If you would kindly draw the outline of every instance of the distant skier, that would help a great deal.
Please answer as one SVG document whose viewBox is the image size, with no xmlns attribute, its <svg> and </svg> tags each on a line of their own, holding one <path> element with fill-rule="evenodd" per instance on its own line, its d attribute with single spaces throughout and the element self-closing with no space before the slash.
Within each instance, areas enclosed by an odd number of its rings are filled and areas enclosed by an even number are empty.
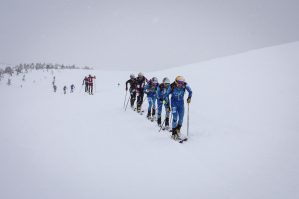
<svg viewBox="0 0 299 199">
<path fill-rule="evenodd" d="M 52 83 L 53 87 L 55 84 L 55 79 L 56 79 L 54 75 Z"/>
<path fill-rule="evenodd" d="M 185 81 L 185 79 L 181 76 L 177 76 L 175 80 L 170 86 L 167 91 L 165 95 L 164 100 L 167 100 L 167 98 L 171 93 L 171 108 L 173 117 L 172 124 L 172 138 L 175 139 L 179 139 L 180 137 L 180 130 L 182 126 L 183 122 L 184 114 L 184 96 L 186 89 L 188 92 L 187 104 L 191 102 L 192 92 L 191 88 L 189 86 Z M 179 117 L 179 120 L 176 119 Z"/>
<path fill-rule="evenodd" d="M 119 88 L 120 84 L 120 83 L 117 84 Z"/>
<path fill-rule="evenodd" d="M 82 84 L 83 86 L 85 83 L 85 92 L 88 92 L 88 78 L 86 75 L 85 77 Z"/>
<path fill-rule="evenodd" d="M 130 77 L 130 79 L 126 81 L 126 92 L 128 89 L 128 83 L 130 86 L 130 90 L 129 88 L 130 96 L 130 102 L 131 108 L 134 108 L 134 104 L 136 99 L 136 95 L 137 81 L 134 74 L 131 74 Z"/>
<path fill-rule="evenodd" d="M 67 87 L 65 85 L 63 88 L 64 94 L 66 94 Z"/>
<path fill-rule="evenodd" d="M 152 120 L 153 121 L 155 119 L 156 107 L 157 91 L 158 85 L 159 87 L 158 80 L 156 77 L 153 77 L 146 85 L 144 88 L 144 93 L 148 94 L 147 95 L 148 103 L 148 111 L 147 118 Z"/>
<path fill-rule="evenodd" d="M 88 91 L 90 95 L 93 95 L 93 87 L 94 83 L 93 79 L 96 79 L 96 76 L 93 76 L 89 75 L 88 78 Z"/>
<path fill-rule="evenodd" d="M 170 106 L 169 97 L 164 98 L 165 95 L 167 91 L 170 86 L 170 80 L 166 77 L 165 77 L 160 85 L 158 86 L 157 91 L 157 104 L 158 108 L 157 115 L 157 122 L 160 127 L 161 125 L 161 118 L 162 108 L 164 104 L 166 114 L 165 119 L 165 128 L 167 129 L 169 128 L 169 124 Z"/>
<path fill-rule="evenodd" d="M 75 86 L 73 84 L 69 87 L 71 88 L 70 92 L 73 93 Z"/>
<path fill-rule="evenodd" d="M 144 92 L 144 88 L 145 84 L 148 80 L 144 77 L 143 73 L 140 72 L 138 75 L 137 80 L 136 78 L 137 82 L 136 90 L 137 92 L 137 112 L 140 112 L 141 111 L 141 107 L 143 102 Z"/>
<path fill-rule="evenodd" d="M 57 90 L 57 86 L 55 85 L 53 87 L 55 93 Z"/>
</svg>

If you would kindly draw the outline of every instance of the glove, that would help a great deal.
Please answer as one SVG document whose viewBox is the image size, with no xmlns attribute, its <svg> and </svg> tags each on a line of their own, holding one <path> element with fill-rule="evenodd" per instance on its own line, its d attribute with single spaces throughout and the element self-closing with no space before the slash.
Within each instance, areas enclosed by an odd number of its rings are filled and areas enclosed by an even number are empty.
<svg viewBox="0 0 299 199">
<path fill-rule="evenodd" d="M 187 99 L 187 103 L 190 103 L 191 101 L 191 97 L 188 97 Z"/>
</svg>

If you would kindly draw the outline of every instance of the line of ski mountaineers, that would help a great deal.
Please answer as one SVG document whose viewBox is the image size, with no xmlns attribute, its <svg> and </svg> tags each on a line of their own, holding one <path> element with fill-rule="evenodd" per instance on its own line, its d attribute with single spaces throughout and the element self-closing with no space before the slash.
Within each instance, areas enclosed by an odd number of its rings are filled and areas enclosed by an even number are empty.
<svg viewBox="0 0 299 199">
<path fill-rule="evenodd" d="M 128 83 L 130 86 L 129 90 L 130 94 L 130 104 L 132 109 L 134 109 L 134 105 L 137 96 L 137 105 L 136 109 L 140 114 L 143 101 L 144 94 L 147 94 L 148 105 L 148 109 L 147 118 L 151 119 L 156 116 L 156 109 L 157 111 L 157 123 L 161 128 L 161 119 L 162 107 L 164 106 L 166 113 L 164 123 L 166 129 L 169 129 L 169 122 L 170 110 L 172 113 L 172 128 L 171 130 L 173 139 L 180 139 L 180 130 L 182 126 L 183 122 L 184 114 L 184 96 L 187 89 L 188 95 L 187 101 L 188 105 L 191 101 L 192 91 L 190 87 L 182 76 L 177 76 L 174 82 L 170 84 L 170 78 L 164 77 L 161 84 L 158 83 L 158 79 L 154 77 L 149 80 L 140 72 L 136 78 L 134 74 L 130 74 L 130 79 L 126 83 L 126 92 L 128 89 Z M 170 94 L 171 98 L 169 99 Z"/>
<path fill-rule="evenodd" d="M 91 94 L 89 95 L 93 95 L 94 79 L 96 79 L 96 76 L 94 76 L 88 75 L 90 76 L 85 76 L 85 79 L 84 77 L 82 85 L 85 85 L 85 92 Z M 52 83 L 54 91 L 55 92 L 57 91 L 57 87 L 55 83 L 55 77 L 54 75 Z M 70 87 L 70 92 L 73 93 L 75 86 L 72 84 Z M 67 90 L 67 88 L 66 84 L 63 88 L 64 94 L 66 94 Z"/>
<path fill-rule="evenodd" d="M 56 78 L 55 77 L 54 75 L 52 83 L 54 92 L 58 91 L 57 90 L 57 87 L 55 83 Z M 73 83 L 70 87 L 70 93 L 73 93 L 75 87 Z M 67 91 L 67 86 L 66 85 L 63 87 L 63 91 L 65 95 Z"/>
</svg>

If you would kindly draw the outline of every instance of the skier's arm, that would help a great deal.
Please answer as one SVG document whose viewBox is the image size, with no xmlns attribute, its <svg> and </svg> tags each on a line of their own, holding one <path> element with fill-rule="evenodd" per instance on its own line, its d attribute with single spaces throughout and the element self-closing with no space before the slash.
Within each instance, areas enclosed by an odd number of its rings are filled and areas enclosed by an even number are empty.
<svg viewBox="0 0 299 199">
<path fill-rule="evenodd" d="M 187 83 L 186 88 L 187 92 L 188 90 L 188 98 L 191 98 L 192 96 L 192 91 L 189 85 Z"/>
<path fill-rule="evenodd" d="M 191 88 L 188 86 L 190 85 L 186 85 L 186 89 L 188 92 L 187 104 L 188 103 L 190 103 L 191 102 L 192 92 Z"/>
<path fill-rule="evenodd" d="M 170 94 L 172 89 L 171 90 L 171 86 L 169 86 L 166 92 L 163 97 L 164 100 L 167 100 Z"/>
<path fill-rule="evenodd" d="M 149 85 L 150 84 L 146 84 L 143 89 L 143 92 L 147 94 L 148 93 L 147 89 L 148 91 Z"/>
</svg>

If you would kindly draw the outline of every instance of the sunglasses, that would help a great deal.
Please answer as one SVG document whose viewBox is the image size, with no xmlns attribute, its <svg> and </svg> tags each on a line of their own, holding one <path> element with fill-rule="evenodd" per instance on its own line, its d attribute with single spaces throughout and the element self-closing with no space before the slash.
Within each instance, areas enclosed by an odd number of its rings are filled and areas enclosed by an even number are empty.
<svg viewBox="0 0 299 199">
<path fill-rule="evenodd" d="M 179 80 L 175 82 L 179 85 L 183 85 L 184 83 L 184 81 L 181 81 Z"/>
</svg>

